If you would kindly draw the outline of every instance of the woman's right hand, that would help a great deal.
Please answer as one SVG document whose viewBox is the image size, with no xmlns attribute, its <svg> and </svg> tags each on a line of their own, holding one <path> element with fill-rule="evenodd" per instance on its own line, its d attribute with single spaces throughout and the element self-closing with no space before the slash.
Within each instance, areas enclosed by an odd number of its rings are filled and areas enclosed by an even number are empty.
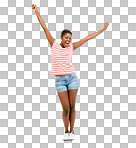
<svg viewBox="0 0 136 148">
<path fill-rule="evenodd" d="M 104 24 L 104 30 L 106 30 L 109 25 L 109 23 L 107 22 L 105 23 Z"/>
<path fill-rule="evenodd" d="M 35 12 L 38 10 L 36 5 L 34 3 L 32 6 L 32 10 Z"/>
</svg>

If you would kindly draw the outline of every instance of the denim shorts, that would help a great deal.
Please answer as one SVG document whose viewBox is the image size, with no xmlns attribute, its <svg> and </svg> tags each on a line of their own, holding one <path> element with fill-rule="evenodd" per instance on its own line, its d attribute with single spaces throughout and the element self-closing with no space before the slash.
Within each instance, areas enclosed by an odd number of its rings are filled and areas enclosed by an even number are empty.
<svg viewBox="0 0 136 148">
<path fill-rule="evenodd" d="M 73 74 L 69 74 L 65 76 L 55 76 L 55 84 L 57 92 L 66 91 L 69 89 L 78 89 L 79 87 L 79 83 L 78 78 L 76 74 L 77 73 L 71 73 Z"/>
</svg>

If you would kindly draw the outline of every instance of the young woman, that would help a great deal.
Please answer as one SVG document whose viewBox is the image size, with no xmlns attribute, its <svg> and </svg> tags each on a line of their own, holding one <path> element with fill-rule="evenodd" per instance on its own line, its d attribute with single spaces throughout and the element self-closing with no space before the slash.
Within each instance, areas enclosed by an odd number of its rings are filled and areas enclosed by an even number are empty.
<svg viewBox="0 0 136 148">
<path fill-rule="evenodd" d="M 72 37 L 72 33 L 70 30 L 66 29 L 64 29 L 61 33 L 61 43 L 59 44 L 51 35 L 45 23 L 39 13 L 35 4 L 34 5 L 33 3 L 32 8 L 36 14 L 40 24 L 44 30 L 45 33 L 49 43 L 51 47 L 52 57 L 52 69 L 51 74 L 56 76 L 55 79 L 55 84 L 60 101 L 63 109 L 63 113 L 62 115 L 65 128 L 65 132 L 63 140 L 73 140 L 74 138 L 74 132 L 73 130 L 75 118 L 75 108 L 76 96 L 78 91 L 79 85 L 78 78 L 74 70 L 74 68 L 72 64 L 71 63 L 71 58 L 73 51 L 79 47 L 87 41 L 97 36 L 101 33 L 106 30 L 109 24 L 108 22 L 104 23 L 104 27 L 103 29 L 99 31 L 89 35 L 77 42 L 73 43 L 71 43 Z M 69 123 L 70 121 L 70 132 L 68 129 Z"/>
</svg>

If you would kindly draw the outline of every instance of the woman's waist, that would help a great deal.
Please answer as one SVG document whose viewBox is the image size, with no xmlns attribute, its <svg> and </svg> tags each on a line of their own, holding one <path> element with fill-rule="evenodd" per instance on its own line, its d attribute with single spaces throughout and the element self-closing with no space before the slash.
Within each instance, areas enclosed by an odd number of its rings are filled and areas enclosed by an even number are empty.
<svg viewBox="0 0 136 148">
<path fill-rule="evenodd" d="M 72 73 L 60 75 L 54 75 L 57 76 L 65 76 L 70 75 L 74 73 L 76 72 L 74 72 Z"/>
<path fill-rule="evenodd" d="M 57 76 L 65 76 L 69 74 L 64 74 L 66 75 L 54 75 Z"/>
</svg>

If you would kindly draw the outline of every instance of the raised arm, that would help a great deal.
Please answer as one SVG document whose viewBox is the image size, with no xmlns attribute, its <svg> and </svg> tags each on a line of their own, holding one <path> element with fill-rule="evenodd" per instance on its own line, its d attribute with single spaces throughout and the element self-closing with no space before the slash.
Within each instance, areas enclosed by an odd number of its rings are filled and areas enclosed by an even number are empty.
<svg viewBox="0 0 136 148">
<path fill-rule="evenodd" d="M 45 23 L 40 15 L 40 13 L 39 13 L 36 5 L 34 4 L 33 3 L 32 8 L 36 14 L 40 24 L 44 30 L 45 33 L 50 45 L 51 45 L 51 48 L 55 39 L 51 36 L 50 32 L 47 27 Z"/>
<path fill-rule="evenodd" d="M 89 35 L 77 42 L 73 43 L 73 50 L 74 50 L 79 47 L 87 41 L 97 36 L 101 33 L 106 30 L 109 24 L 107 21 L 105 24 L 104 22 L 104 28 L 103 29 L 99 31 Z"/>
</svg>

